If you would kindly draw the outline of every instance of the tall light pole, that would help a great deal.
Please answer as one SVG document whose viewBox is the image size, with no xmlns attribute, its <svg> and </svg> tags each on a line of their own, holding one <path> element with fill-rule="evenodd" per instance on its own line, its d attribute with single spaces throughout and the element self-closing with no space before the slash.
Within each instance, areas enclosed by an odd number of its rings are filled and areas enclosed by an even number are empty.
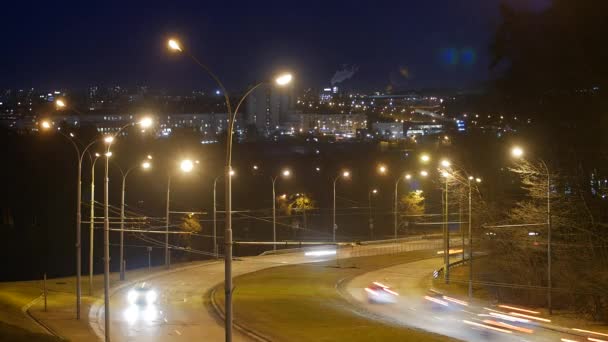
<svg viewBox="0 0 608 342">
<path fill-rule="evenodd" d="M 224 176 L 222 175 L 215 177 L 213 184 L 213 252 L 216 259 L 217 259 L 219 255 L 218 251 L 217 236 L 217 216 L 216 187 L 218 179 L 222 178 Z M 230 173 L 231 178 L 235 174 L 234 170 L 231 170 Z"/>
<path fill-rule="evenodd" d="M 225 279 L 224 283 L 225 299 L 225 340 L 228 342 L 232 341 L 232 323 L 233 319 L 232 304 L 232 226 L 231 177 L 226 177 L 225 186 L 225 210 L 226 214 L 225 227 L 225 251 L 224 255 L 225 265 Z M 182 47 L 180 43 L 175 39 L 168 40 L 168 46 L 170 50 L 186 54 L 190 58 L 210 76 L 214 79 L 223 94 L 227 110 L 228 122 L 226 148 L 226 155 L 224 173 L 227 176 L 231 173 L 232 150 L 234 122 L 240 106 L 244 101 L 248 95 L 261 85 L 268 83 L 267 81 L 259 83 L 250 88 L 240 99 L 234 111 L 232 109 L 230 99 L 224 86 L 217 76 L 204 64 Z M 288 84 L 292 81 L 292 74 L 283 74 L 274 79 L 275 84 L 279 86 L 284 86 Z"/>
<path fill-rule="evenodd" d="M 449 172 L 444 170 L 440 173 L 445 180 L 444 199 L 444 260 L 445 265 L 444 272 L 446 285 L 449 283 L 449 257 L 450 243 L 449 220 L 449 194 L 448 187 L 450 175 Z M 448 160 L 445 159 L 440 162 L 440 166 L 446 169 L 452 165 Z"/>
<path fill-rule="evenodd" d="M 109 158 L 112 156 L 111 147 L 117 136 L 126 128 L 138 124 L 144 129 L 150 127 L 153 121 L 149 118 L 144 118 L 137 122 L 127 124 L 118 129 L 113 135 L 104 136 L 103 140 L 106 146 L 104 172 L 104 259 L 104 325 L 105 341 L 108 342 L 111 340 L 110 321 L 110 265 L 109 244 L 110 246 L 109 235 L 110 228 L 109 221 Z"/>
<path fill-rule="evenodd" d="M 125 198 L 126 180 L 131 171 L 135 169 L 140 167 L 144 170 L 150 169 L 151 165 L 150 160 L 146 160 L 139 165 L 134 166 L 126 170 L 125 172 L 119 167 L 122 177 L 121 205 L 120 236 L 120 253 L 119 251 L 120 259 L 120 279 L 122 282 L 125 278 L 124 248 L 124 232 L 125 210 Z M 151 159 L 151 156 L 148 156 L 148 159 Z"/>
<path fill-rule="evenodd" d="M 272 185 L 272 200 L 273 226 L 273 250 L 276 250 L 276 198 L 275 183 L 279 176 L 278 175 L 274 177 L 271 177 Z M 287 169 L 286 169 L 281 172 L 281 176 L 285 177 L 285 178 L 290 176 L 291 175 L 291 171 Z"/>
<path fill-rule="evenodd" d="M 165 227 L 166 232 L 165 237 L 165 267 L 168 268 L 170 267 L 169 241 L 170 214 L 170 199 L 171 177 L 171 169 L 168 174 L 167 182 L 166 201 L 166 223 Z M 189 159 L 185 159 L 180 162 L 180 170 L 185 173 L 190 173 L 194 168 L 194 162 Z"/>
<path fill-rule="evenodd" d="M 546 180 L 546 223 L 548 231 L 547 234 L 547 302 L 549 314 L 552 314 L 552 238 L 551 215 L 551 202 L 550 193 L 551 181 L 549 168 L 543 159 L 539 159 L 545 170 Z M 517 146 L 512 148 L 511 153 L 513 157 L 523 159 L 524 152 L 522 148 Z"/>
<path fill-rule="evenodd" d="M 378 192 L 378 190 L 374 188 L 375 189 L 371 189 L 368 193 L 368 197 L 369 215 L 369 222 L 370 236 L 370 240 L 374 240 L 374 224 L 373 220 L 372 199 L 372 195 L 376 195 Z"/>
<path fill-rule="evenodd" d="M 93 270 L 94 262 L 93 264 L 94 256 L 94 231 L 95 209 L 95 166 L 96 162 L 101 155 L 99 153 L 95 153 L 95 157 L 92 163 L 91 168 L 91 187 L 90 210 L 90 216 L 89 249 L 89 295 L 92 296 L 93 294 Z"/>
<path fill-rule="evenodd" d="M 59 130 L 56 130 L 59 134 L 67 139 L 72 145 L 75 151 L 77 159 L 77 190 L 76 213 L 76 242 L 75 244 L 76 254 L 76 318 L 79 320 L 81 316 L 81 259 L 81 210 L 82 168 L 82 162 L 90 147 L 97 142 L 96 140 L 92 141 L 81 150 L 77 143 L 74 140 L 74 134 L 65 134 Z M 42 121 L 40 126 L 44 130 L 53 129 L 51 121 Z M 65 103 L 61 100 L 57 100 L 56 105 L 59 109 L 66 107 Z"/>
<path fill-rule="evenodd" d="M 473 176 L 469 176 L 468 179 L 468 228 L 469 250 L 469 272 L 468 293 L 469 299 L 472 299 L 473 293 L 473 248 L 472 225 L 472 187 L 471 183 L 474 179 L 478 183 L 482 182 L 480 178 L 474 178 Z"/>
<path fill-rule="evenodd" d="M 341 178 L 346 179 L 350 178 L 350 171 L 346 170 L 344 170 L 337 176 L 333 179 L 333 202 L 332 221 L 332 225 L 333 241 L 335 244 L 336 240 L 336 232 L 338 228 L 337 224 L 336 223 L 336 186 L 337 180 Z"/>
</svg>

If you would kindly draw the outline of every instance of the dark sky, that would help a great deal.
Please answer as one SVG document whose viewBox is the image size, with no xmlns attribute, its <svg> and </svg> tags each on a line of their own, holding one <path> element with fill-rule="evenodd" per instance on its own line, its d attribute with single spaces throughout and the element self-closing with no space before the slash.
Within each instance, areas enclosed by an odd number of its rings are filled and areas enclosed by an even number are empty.
<svg viewBox="0 0 608 342">
<path fill-rule="evenodd" d="M 228 88 L 243 88 L 250 82 L 264 78 L 280 69 L 290 69 L 296 74 L 298 85 L 320 87 L 328 85 L 333 74 L 345 64 L 358 66 L 358 71 L 345 85 L 365 90 L 382 89 L 389 85 L 399 88 L 430 87 L 470 87 L 488 79 L 488 46 L 494 30 L 500 21 L 498 0 L 405 0 L 392 2 L 372 1 L 228 1 L 216 0 L 139 2 L 125 1 L 36 2 L 22 1 L 2 5 L 0 27 L 4 42 L 0 51 L 0 87 L 68 88 L 92 85 L 146 85 L 171 89 L 209 88 L 212 84 L 188 59 L 168 53 L 165 48 L 166 37 L 179 36 L 189 50 L 209 65 L 225 82 Z M 534 9 L 543 8 L 551 0 L 510 0 Z"/>
</svg>

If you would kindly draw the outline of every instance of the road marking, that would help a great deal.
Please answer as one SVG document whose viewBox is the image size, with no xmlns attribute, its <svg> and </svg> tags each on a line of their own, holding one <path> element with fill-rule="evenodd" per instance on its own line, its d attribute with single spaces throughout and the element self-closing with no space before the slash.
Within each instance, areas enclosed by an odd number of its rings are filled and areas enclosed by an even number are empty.
<svg viewBox="0 0 608 342">
<path fill-rule="evenodd" d="M 175 330 L 175 333 L 180 336 L 181 336 L 181 332 L 179 330 Z"/>
</svg>

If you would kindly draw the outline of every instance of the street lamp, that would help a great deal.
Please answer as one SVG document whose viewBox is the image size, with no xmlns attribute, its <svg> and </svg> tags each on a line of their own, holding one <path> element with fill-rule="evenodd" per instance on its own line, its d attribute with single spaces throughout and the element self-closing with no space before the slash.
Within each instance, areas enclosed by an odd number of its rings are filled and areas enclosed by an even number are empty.
<svg viewBox="0 0 608 342">
<path fill-rule="evenodd" d="M 374 226 L 373 219 L 372 200 L 372 195 L 376 195 L 378 192 L 378 190 L 374 188 L 368 192 L 368 196 L 369 214 L 369 222 L 370 236 L 370 240 L 374 240 Z"/>
<path fill-rule="evenodd" d="M 103 256 L 104 264 L 104 325 L 105 341 L 109 342 L 111 338 L 110 299 L 110 265 L 109 244 L 110 246 L 109 235 L 110 228 L 109 219 L 109 158 L 112 154 L 111 149 L 112 144 L 117 136 L 126 128 L 135 125 L 140 125 L 144 128 L 149 127 L 147 124 L 153 122 L 145 118 L 137 122 L 129 123 L 121 127 L 112 135 L 104 136 L 103 141 L 106 146 L 104 172 L 104 258 Z"/>
<path fill-rule="evenodd" d="M 273 250 L 276 250 L 276 199 L 275 184 L 278 177 L 279 176 L 274 176 L 276 177 L 271 177 L 272 185 L 272 197 L 273 203 L 272 201 L 273 207 Z M 291 175 L 291 171 L 287 169 L 286 169 L 281 172 L 282 176 L 286 178 L 290 176 Z"/>
<path fill-rule="evenodd" d="M 333 202 L 332 221 L 333 241 L 335 244 L 336 240 L 336 232 L 338 228 L 337 224 L 336 223 L 336 186 L 337 180 L 341 178 L 345 179 L 349 179 L 351 174 L 349 170 L 344 170 L 333 179 Z"/>
<path fill-rule="evenodd" d="M 168 268 L 170 267 L 169 242 L 169 236 L 170 214 L 170 194 L 171 178 L 172 174 L 170 169 L 168 175 L 167 183 L 166 202 L 166 208 L 165 243 L 165 267 Z M 194 168 L 194 162 L 189 159 L 183 159 L 179 164 L 179 168 L 181 172 L 186 173 L 190 173 Z"/>
<path fill-rule="evenodd" d="M 77 159 L 77 189 L 76 212 L 76 241 L 75 245 L 76 249 L 76 276 L 77 280 L 76 291 L 76 317 L 79 321 L 81 314 L 81 222 L 82 224 L 81 215 L 81 202 L 82 198 L 81 194 L 82 186 L 82 163 L 85 155 L 87 155 L 89 148 L 97 142 L 97 140 L 92 141 L 81 150 L 77 143 L 74 140 L 74 136 L 71 132 L 68 136 L 59 130 L 56 131 L 71 143 L 75 151 Z M 40 125 L 43 130 L 50 130 L 52 127 L 51 121 L 43 120 Z M 61 101 L 62 106 L 65 107 L 65 103 Z"/>
<path fill-rule="evenodd" d="M 89 295 L 92 296 L 93 294 L 93 275 L 94 243 L 94 236 L 95 202 L 95 183 L 94 185 L 95 177 L 95 168 L 96 162 L 101 155 L 101 154 L 95 152 L 95 157 L 93 160 L 91 168 L 91 184 L 90 207 L 90 218 L 89 222 L 90 226 L 89 247 Z"/>
<path fill-rule="evenodd" d="M 451 162 L 449 160 L 445 159 L 444 158 L 441 162 L 441 166 L 447 168 L 449 168 L 451 166 Z"/>
<path fill-rule="evenodd" d="M 216 260 L 219 256 L 218 252 L 217 235 L 217 213 L 216 194 L 216 190 L 217 182 L 219 178 L 223 177 L 223 175 L 219 175 L 214 179 L 213 186 L 213 249 Z M 231 169 L 229 173 L 232 178 L 235 174 L 235 171 Z M 253 166 L 254 170 L 257 170 L 257 166 L 255 165 Z"/>
<path fill-rule="evenodd" d="M 469 299 L 472 299 L 473 293 L 473 249 L 472 226 L 472 196 L 471 192 L 472 187 L 471 183 L 474 181 L 477 183 L 481 183 L 481 178 L 474 178 L 473 176 L 469 176 L 468 179 L 468 226 L 469 248 L 469 274 L 468 291 Z"/>
<path fill-rule="evenodd" d="M 144 161 L 139 165 L 135 165 L 123 172 L 122 168 L 118 167 L 122 175 L 121 208 L 120 233 L 119 263 L 120 279 L 122 282 L 125 278 L 125 272 L 124 249 L 124 232 L 125 210 L 125 201 L 126 179 L 130 172 L 140 167 L 143 170 L 147 170 L 151 167 L 151 163 L 148 161 Z"/>
<path fill-rule="evenodd" d="M 426 177 L 428 176 L 428 172 L 429 171 L 424 170 L 420 171 L 420 176 L 422 177 Z"/>
<path fill-rule="evenodd" d="M 231 178 L 227 177 L 225 183 L 226 218 L 225 223 L 225 245 L 226 245 L 224 258 L 225 262 L 225 279 L 224 283 L 225 301 L 225 338 L 227 342 L 232 342 L 232 323 L 233 319 L 232 300 L 232 203 Z M 167 42 L 170 50 L 186 54 L 189 57 L 215 81 L 223 94 L 226 106 L 228 118 L 226 146 L 226 155 L 224 172 L 227 176 L 231 170 L 232 158 L 232 150 L 234 123 L 239 108 L 249 94 L 262 85 L 269 82 L 260 82 L 249 89 L 240 99 L 234 111 L 233 111 L 228 93 L 220 80 L 206 65 L 202 63 L 193 55 L 183 48 L 183 46 L 175 39 L 171 39 Z M 284 86 L 290 83 L 293 77 L 289 74 L 282 74 L 275 78 L 274 83 L 279 86 Z"/>
<path fill-rule="evenodd" d="M 548 310 L 549 314 L 552 314 L 552 244 L 552 238 L 551 215 L 551 210 L 550 189 L 551 183 L 550 172 L 548 167 L 546 163 L 543 159 L 539 159 L 545 170 L 546 174 L 546 193 L 547 211 L 546 224 L 548 229 L 547 238 L 547 298 Z M 511 149 L 512 156 L 518 159 L 523 159 L 524 151 L 521 147 L 516 146 Z"/>
<path fill-rule="evenodd" d="M 420 157 L 420 161 L 424 163 L 428 163 L 430 160 L 431 159 L 429 155 L 427 154 L 422 154 Z"/>
</svg>

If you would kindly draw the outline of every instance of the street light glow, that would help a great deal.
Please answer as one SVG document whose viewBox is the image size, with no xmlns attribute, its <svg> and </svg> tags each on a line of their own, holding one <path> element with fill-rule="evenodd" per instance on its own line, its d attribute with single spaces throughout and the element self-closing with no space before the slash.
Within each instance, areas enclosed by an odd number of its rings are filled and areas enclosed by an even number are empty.
<svg viewBox="0 0 608 342">
<path fill-rule="evenodd" d="M 345 179 L 346 178 L 350 177 L 350 172 L 348 171 L 343 171 L 342 175 Z"/>
<path fill-rule="evenodd" d="M 291 175 L 291 171 L 287 169 L 286 169 L 282 171 L 282 175 L 285 177 L 289 177 Z"/>
<path fill-rule="evenodd" d="M 482 179 L 480 178 L 476 178 L 476 182 L 479 183 L 483 182 L 482 181 Z"/>
<path fill-rule="evenodd" d="M 106 153 L 105 152 L 105 156 L 109 158 L 110 157 L 114 154 L 110 151 Z"/>
<path fill-rule="evenodd" d="M 443 177 L 446 178 L 450 177 L 450 175 L 447 171 L 443 171 L 442 174 Z"/>
<path fill-rule="evenodd" d="M 284 86 L 290 83 L 291 82 L 293 77 L 292 76 L 290 73 L 286 73 L 286 74 L 279 75 L 275 80 L 276 84 L 280 86 Z"/>
<path fill-rule="evenodd" d="M 373 189 L 372 192 L 373 194 L 377 194 L 378 192 L 378 190 L 377 189 Z"/>
<path fill-rule="evenodd" d="M 182 49 L 178 41 L 174 39 L 169 39 L 168 41 L 168 45 L 169 49 L 176 51 L 182 52 Z"/>
<path fill-rule="evenodd" d="M 384 165 L 380 165 L 378 168 L 378 172 L 381 174 L 385 174 L 387 171 L 387 167 Z"/>
<path fill-rule="evenodd" d="M 66 107 L 66 103 L 63 100 L 59 99 L 55 101 L 55 103 L 57 107 L 58 108 L 62 108 Z"/>
<path fill-rule="evenodd" d="M 141 166 L 142 166 L 143 169 L 149 169 L 151 167 L 151 163 L 146 161 L 144 162 L 143 162 Z"/>
<path fill-rule="evenodd" d="M 445 159 L 441 161 L 441 166 L 446 167 L 446 168 L 451 166 L 451 164 L 449 160 Z"/>
<path fill-rule="evenodd" d="M 181 161 L 180 167 L 182 171 L 187 173 L 192 171 L 194 167 L 194 163 L 190 160 L 188 159 Z"/>
<path fill-rule="evenodd" d="M 430 157 L 428 154 L 422 154 L 420 158 L 421 161 L 425 163 L 429 162 L 431 158 Z"/>
<path fill-rule="evenodd" d="M 96 152 L 95 155 L 95 157 L 100 157 L 100 154 Z"/>
<path fill-rule="evenodd" d="M 410 180 L 412 176 L 410 174 L 406 174 L 405 177 L 406 180 Z"/>
<path fill-rule="evenodd" d="M 257 170 L 260 168 L 256 165 L 253 165 L 252 169 L 253 167 L 253 170 Z"/>
<path fill-rule="evenodd" d="M 103 137 L 105 138 L 103 139 L 105 143 L 109 144 L 113 142 L 114 141 L 114 137 L 110 135 L 110 136 Z"/>
<path fill-rule="evenodd" d="M 45 120 L 41 122 L 41 127 L 46 130 L 46 129 L 50 129 L 51 128 L 51 124 L 50 122 Z"/>
<path fill-rule="evenodd" d="M 231 169 L 229 172 L 229 174 L 231 177 L 235 175 L 235 171 Z"/>
<path fill-rule="evenodd" d="M 428 176 L 428 172 L 426 170 L 422 170 L 421 172 L 420 170 L 420 174 L 422 177 L 426 177 Z"/>
<path fill-rule="evenodd" d="M 152 118 L 148 117 L 145 117 L 139 121 L 139 125 L 143 128 L 147 128 L 151 127 L 153 123 Z"/>
<path fill-rule="evenodd" d="M 522 157 L 524 153 L 523 149 L 517 146 L 515 147 L 513 147 L 511 151 L 512 156 L 518 158 Z"/>
</svg>

